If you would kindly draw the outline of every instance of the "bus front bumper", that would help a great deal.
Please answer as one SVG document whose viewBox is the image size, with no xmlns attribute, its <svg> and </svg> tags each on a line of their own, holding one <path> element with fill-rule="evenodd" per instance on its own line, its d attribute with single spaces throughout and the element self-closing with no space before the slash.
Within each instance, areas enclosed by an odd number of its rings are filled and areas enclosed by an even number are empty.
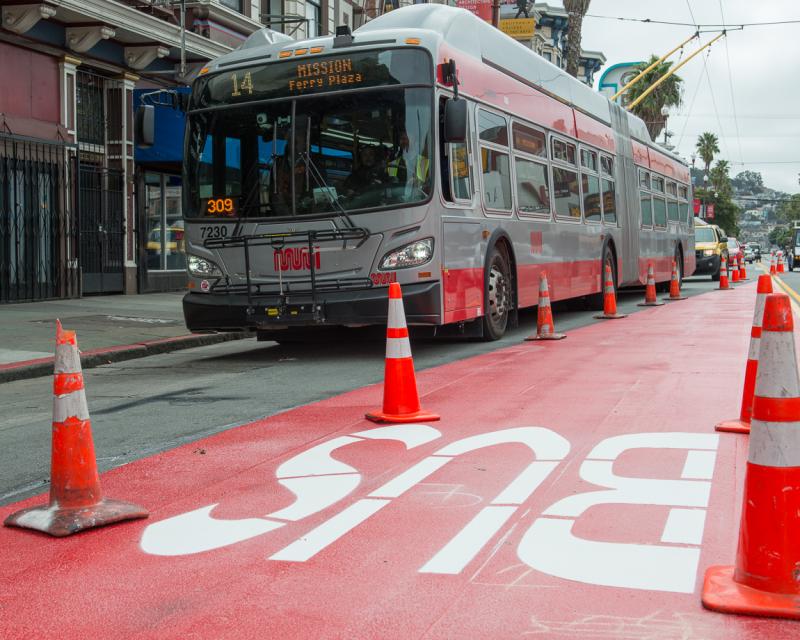
<svg viewBox="0 0 800 640">
<path fill-rule="evenodd" d="M 386 324 L 388 311 L 388 287 L 377 287 L 368 289 L 321 293 L 317 295 L 317 310 L 312 309 L 311 295 L 298 294 L 290 296 L 282 307 L 280 298 L 268 296 L 254 297 L 251 307 L 245 295 L 224 295 L 190 292 L 183 297 L 183 308 L 186 325 L 189 330 L 198 332 L 254 330 L 278 330 L 292 327 L 315 326 L 356 326 Z M 432 325 L 441 324 L 441 295 L 439 281 L 403 285 L 404 308 L 408 324 Z"/>
</svg>

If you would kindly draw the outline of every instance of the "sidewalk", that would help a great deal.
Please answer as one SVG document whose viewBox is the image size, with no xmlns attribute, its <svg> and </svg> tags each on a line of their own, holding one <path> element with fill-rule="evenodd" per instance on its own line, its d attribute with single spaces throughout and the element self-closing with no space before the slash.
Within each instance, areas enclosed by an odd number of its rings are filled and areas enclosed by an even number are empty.
<svg viewBox="0 0 800 640">
<path fill-rule="evenodd" d="M 714 292 L 571 331 L 566 341 L 523 343 L 419 372 L 422 405 L 442 418 L 427 425 L 374 425 L 362 417 L 380 405 L 382 385 L 372 385 L 223 432 L 102 474 L 104 494 L 148 508 L 151 517 L 56 540 L 32 532 L 0 528 L 0 544 L 8 560 L 0 565 L 1 637 L 90 638 L 101 627 L 116 638 L 173 639 L 192 637 L 239 640 L 253 637 L 413 639 L 485 638 L 762 640 L 797 636 L 797 622 L 723 615 L 702 609 L 700 591 L 706 566 L 734 562 L 748 437 L 714 432 L 714 424 L 738 414 L 755 294 L 754 280 L 729 292 Z M 0 508 L 0 517 L 44 500 L 42 496 Z"/>
<path fill-rule="evenodd" d="M 184 323 L 181 303 L 183 292 L 134 295 L 98 296 L 75 299 L 0 305 L 0 383 L 18 379 L 36 377 L 52 373 L 52 368 L 56 319 L 60 319 L 65 328 L 77 331 L 82 351 L 82 364 L 84 368 L 171 351 L 238 339 L 248 335 L 236 333 L 191 335 Z"/>
</svg>

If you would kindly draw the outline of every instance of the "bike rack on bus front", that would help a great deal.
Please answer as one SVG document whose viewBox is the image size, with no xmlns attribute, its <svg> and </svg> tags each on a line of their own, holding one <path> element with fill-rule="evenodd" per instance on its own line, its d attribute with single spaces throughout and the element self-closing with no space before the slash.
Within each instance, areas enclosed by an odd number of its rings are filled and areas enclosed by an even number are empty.
<svg viewBox="0 0 800 640">
<path fill-rule="evenodd" d="M 270 318 L 288 323 L 301 321 L 300 313 L 304 306 L 290 308 L 290 294 L 311 294 L 311 312 L 315 322 L 325 322 L 324 308 L 317 298 L 318 292 L 371 288 L 373 284 L 370 278 L 342 278 L 318 280 L 316 269 L 316 245 L 323 242 L 341 241 L 344 247 L 349 240 L 357 241 L 356 248 L 360 247 L 371 234 L 367 229 L 360 227 L 344 228 L 233 236 L 228 238 L 205 239 L 204 248 L 215 249 L 239 247 L 244 248 L 246 284 L 232 284 L 228 276 L 211 286 L 210 293 L 220 295 L 247 294 L 247 314 L 251 319 L 256 313 L 254 298 L 278 296 L 279 305 L 268 307 L 267 314 Z M 288 245 L 303 245 L 308 247 L 310 278 L 283 282 L 282 271 L 278 266 L 278 283 L 253 283 L 251 278 L 250 255 L 251 248 L 268 246 L 275 250 L 281 250 Z"/>
</svg>

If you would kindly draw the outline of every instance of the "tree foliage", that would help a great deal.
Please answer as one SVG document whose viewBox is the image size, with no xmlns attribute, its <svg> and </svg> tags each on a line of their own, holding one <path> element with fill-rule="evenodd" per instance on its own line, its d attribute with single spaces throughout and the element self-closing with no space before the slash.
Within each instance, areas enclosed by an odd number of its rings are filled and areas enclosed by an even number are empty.
<svg viewBox="0 0 800 640">
<path fill-rule="evenodd" d="M 786 223 L 790 223 L 800 219 L 800 194 L 793 194 L 789 200 L 780 203 L 777 208 L 777 215 L 778 219 Z"/>
<path fill-rule="evenodd" d="M 662 106 L 675 107 L 681 105 L 683 90 L 683 79 L 673 74 L 659 86 L 631 111 L 642 119 L 645 123 L 652 139 L 656 140 L 665 127 L 666 117 L 661 114 Z M 624 94 L 626 103 L 631 103 L 640 96 L 654 83 L 669 71 L 673 63 L 665 61 L 657 65 Z M 639 64 L 636 69 L 641 72 L 657 60 L 657 56 L 651 55 L 650 60 Z"/>
<path fill-rule="evenodd" d="M 708 132 L 703 132 L 698 138 L 696 145 L 696 149 L 705 166 L 705 171 L 708 172 L 711 164 L 716 154 L 720 153 L 719 140 L 715 134 Z"/>
<path fill-rule="evenodd" d="M 580 61 L 582 33 L 582 21 L 589 8 L 590 0 L 564 0 L 564 8 L 568 15 L 567 48 L 565 62 L 565 69 L 567 73 L 574 77 L 578 76 Z"/>
<path fill-rule="evenodd" d="M 760 172 L 746 170 L 739 173 L 732 179 L 732 183 L 735 188 L 740 191 L 756 194 L 761 192 L 765 189 L 764 185 L 763 178 Z"/>
<path fill-rule="evenodd" d="M 791 243 L 792 236 L 792 232 L 790 228 L 786 226 L 776 226 L 769 232 L 768 238 L 771 243 L 779 247 L 785 247 Z"/>
</svg>

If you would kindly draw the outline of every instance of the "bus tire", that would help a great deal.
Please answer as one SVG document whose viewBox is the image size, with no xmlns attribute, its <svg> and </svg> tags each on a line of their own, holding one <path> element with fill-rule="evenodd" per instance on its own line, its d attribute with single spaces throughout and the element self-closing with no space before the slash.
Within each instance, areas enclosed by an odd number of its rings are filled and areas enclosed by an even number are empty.
<svg viewBox="0 0 800 640">
<path fill-rule="evenodd" d="M 510 268 L 510 261 L 504 250 L 495 244 L 489 252 L 484 273 L 484 297 L 483 338 L 486 342 L 500 339 L 505 333 L 508 326 L 513 297 L 512 290 L 513 285 Z"/>
<path fill-rule="evenodd" d="M 678 280 L 681 287 L 683 285 L 684 275 L 684 271 L 683 256 L 682 251 L 680 245 L 676 245 L 674 259 L 677 267 L 678 273 Z"/>
<path fill-rule="evenodd" d="M 599 293 L 590 295 L 586 298 L 589 309 L 595 311 L 602 311 L 604 308 L 604 296 L 603 292 L 605 279 L 605 268 L 608 264 L 611 268 L 615 296 L 618 292 L 617 275 L 616 264 L 613 251 L 607 243 L 603 249 L 603 254 L 601 262 L 600 281 L 601 288 Z"/>
</svg>

